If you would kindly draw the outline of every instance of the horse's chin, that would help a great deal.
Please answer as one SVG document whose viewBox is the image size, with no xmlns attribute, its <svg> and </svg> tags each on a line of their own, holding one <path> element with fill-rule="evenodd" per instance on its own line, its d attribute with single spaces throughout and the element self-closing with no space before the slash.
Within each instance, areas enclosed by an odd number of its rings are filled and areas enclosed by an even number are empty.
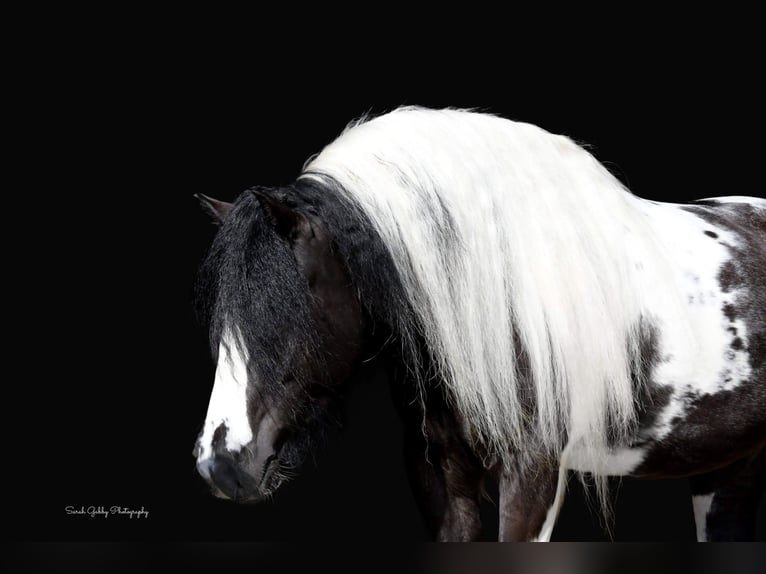
<svg viewBox="0 0 766 574">
<path fill-rule="evenodd" d="M 264 470 L 262 479 L 258 488 L 258 496 L 251 501 L 256 502 L 266 499 L 272 498 L 274 494 L 284 482 L 288 479 L 283 472 L 283 464 L 279 458 L 276 457 L 269 461 Z"/>
<path fill-rule="evenodd" d="M 283 479 L 279 479 L 278 481 L 268 485 L 268 487 L 257 492 L 245 493 L 238 494 L 237 498 L 231 498 L 225 495 L 217 489 L 213 489 L 212 494 L 217 498 L 232 503 L 246 505 L 253 505 L 272 500 L 276 492 L 279 488 L 287 480 Z"/>
</svg>

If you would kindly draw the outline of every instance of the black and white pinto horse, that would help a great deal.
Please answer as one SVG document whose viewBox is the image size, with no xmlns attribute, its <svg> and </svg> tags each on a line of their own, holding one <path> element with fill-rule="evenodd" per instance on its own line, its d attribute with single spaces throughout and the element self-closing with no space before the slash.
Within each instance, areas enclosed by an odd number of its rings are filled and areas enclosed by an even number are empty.
<svg viewBox="0 0 766 574">
<path fill-rule="evenodd" d="M 466 111 L 405 108 L 353 125 L 307 164 L 295 183 L 282 189 L 248 189 L 231 204 L 199 196 L 221 226 L 200 274 L 217 368 L 207 417 L 196 448 L 198 470 L 219 497 L 245 502 L 266 498 L 296 470 L 322 434 L 357 363 L 373 356 L 387 367 L 405 427 L 407 470 L 428 525 L 437 540 L 473 540 L 480 532 L 479 508 L 485 479 L 499 484 L 500 540 L 549 540 L 561 504 L 569 469 L 592 478 L 603 503 L 607 476 L 690 477 L 698 540 L 753 539 L 756 510 L 766 474 L 766 200 L 726 196 L 682 205 L 656 202 L 634 197 L 589 153 L 569 139 L 531 125 Z"/>
</svg>

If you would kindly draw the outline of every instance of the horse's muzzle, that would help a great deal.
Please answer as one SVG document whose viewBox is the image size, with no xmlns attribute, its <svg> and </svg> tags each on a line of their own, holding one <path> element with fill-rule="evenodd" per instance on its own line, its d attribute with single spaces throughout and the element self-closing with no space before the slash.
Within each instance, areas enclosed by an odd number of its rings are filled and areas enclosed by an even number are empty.
<svg viewBox="0 0 766 574">
<path fill-rule="evenodd" d="M 197 463 L 199 474 L 213 487 L 214 493 L 223 498 L 238 502 L 250 502 L 259 500 L 263 495 L 256 480 L 231 457 L 225 456 L 216 456 Z"/>
</svg>

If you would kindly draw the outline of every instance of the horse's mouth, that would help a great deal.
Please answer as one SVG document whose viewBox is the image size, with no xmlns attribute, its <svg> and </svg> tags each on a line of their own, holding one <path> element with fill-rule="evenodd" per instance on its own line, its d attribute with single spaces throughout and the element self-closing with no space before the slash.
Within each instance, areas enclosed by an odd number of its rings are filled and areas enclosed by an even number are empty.
<svg viewBox="0 0 766 574">
<path fill-rule="evenodd" d="M 218 486 L 212 483 L 212 494 L 218 498 L 240 504 L 252 504 L 260 502 L 270 497 L 286 479 L 285 475 L 281 471 L 282 466 L 277 453 L 268 457 L 265 462 L 261 473 L 260 480 L 256 477 L 251 478 L 240 476 L 238 483 L 238 487 L 234 496 L 230 496 L 223 493 Z"/>
</svg>

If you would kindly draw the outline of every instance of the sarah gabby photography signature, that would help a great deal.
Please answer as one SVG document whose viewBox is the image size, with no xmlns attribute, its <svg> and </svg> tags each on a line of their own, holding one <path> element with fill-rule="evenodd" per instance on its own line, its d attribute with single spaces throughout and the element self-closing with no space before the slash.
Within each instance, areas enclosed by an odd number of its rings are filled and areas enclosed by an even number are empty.
<svg viewBox="0 0 766 574">
<path fill-rule="evenodd" d="M 65 511 L 67 515 L 80 516 L 88 516 L 91 518 L 107 518 L 113 516 L 131 519 L 135 519 L 148 518 L 149 512 L 142 505 L 140 509 L 132 509 L 127 507 L 117 506 L 106 507 L 104 506 L 66 506 Z"/>
</svg>

